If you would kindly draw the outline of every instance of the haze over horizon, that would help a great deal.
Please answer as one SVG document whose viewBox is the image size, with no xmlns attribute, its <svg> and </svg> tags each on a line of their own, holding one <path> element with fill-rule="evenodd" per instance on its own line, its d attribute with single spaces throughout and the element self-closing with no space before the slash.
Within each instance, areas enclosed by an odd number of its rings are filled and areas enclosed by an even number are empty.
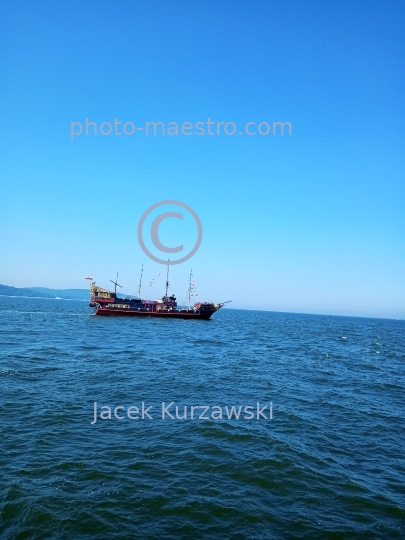
<svg viewBox="0 0 405 540">
<path fill-rule="evenodd" d="M 5 127 L 0 136 L 4 157 L 1 164 L 0 282 L 15 287 L 86 288 L 85 277 L 91 272 L 99 285 L 106 288 L 118 272 L 126 293 L 137 291 L 141 264 L 145 265 L 145 278 L 152 280 L 165 267 L 148 259 L 137 242 L 137 225 L 146 208 L 162 200 L 179 200 L 191 206 L 200 217 L 204 232 L 201 246 L 193 258 L 170 269 L 173 290 L 181 301 L 192 267 L 201 298 L 219 301 L 233 299 L 232 307 L 294 312 L 396 318 L 405 319 L 404 114 L 404 3 L 366 2 L 266 2 L 223 4 L 214 2 L 128 3 L 113 4 L 73 1 L 65 5 L 43 2 L 39 6 L 19 1 L 2 3 L 0 25 L 8 55 L 2 57 L 3 86 L 0 106 Z M 236 135 L 175 136 L 146 134 L 70 137 L 71 121 L 85 124 L 86 118 L 100 126 L 102 122 L 134 122 L 138 127 L 148 122 L 232 122 L 239 128 Z M 168 219 L 160 225 L 160 238 L 166 246 L 184 245 L 186 251 L 195 242 L 195 222 L 185 215 L 184 220 Z M 244 130 L 246 122 L 291 122 L 293 135 L 248 136 Z M 142 294 L 161 296 L 161 281 Z"/>
</svg>

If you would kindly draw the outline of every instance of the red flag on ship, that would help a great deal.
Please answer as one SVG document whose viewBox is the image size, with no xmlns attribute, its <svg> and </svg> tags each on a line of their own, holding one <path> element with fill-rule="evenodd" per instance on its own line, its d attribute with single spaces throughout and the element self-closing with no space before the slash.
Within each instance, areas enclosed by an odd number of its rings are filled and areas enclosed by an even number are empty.
<svg viewBox="0 0 405 540">
<path fill-rule="evenodd" d="M 92 276 L 88 276 L 84 279 L 93 281 L 93 277 Z"/>
</svg>

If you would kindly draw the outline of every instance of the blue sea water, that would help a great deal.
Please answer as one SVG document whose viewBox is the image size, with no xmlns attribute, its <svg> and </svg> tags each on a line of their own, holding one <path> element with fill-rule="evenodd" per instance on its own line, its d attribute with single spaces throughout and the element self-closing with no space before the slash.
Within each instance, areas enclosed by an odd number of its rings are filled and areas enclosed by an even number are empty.
<svg viewBox="0 0 405 540">
<path fill-rule="evenodd" d="M 0 383 L 1 387 L 0 536 L 7 539 L 85 538 L 108 539 L 262 539 L 307 538 L 312 539 L 405 538 L 405 321 L 398 321 L 222 309 L 209 322 L 195 321 L 94 317 L 86 302 L 0 297 Z M 185 406 L 240 406 L 273 405 L 272 419 L 258 419 L 186 420 L 161 419 L 161 402 Z M 94 401 L 100 406 L 151 406 L 152 419 L 94 420 Z"/>
</svg>

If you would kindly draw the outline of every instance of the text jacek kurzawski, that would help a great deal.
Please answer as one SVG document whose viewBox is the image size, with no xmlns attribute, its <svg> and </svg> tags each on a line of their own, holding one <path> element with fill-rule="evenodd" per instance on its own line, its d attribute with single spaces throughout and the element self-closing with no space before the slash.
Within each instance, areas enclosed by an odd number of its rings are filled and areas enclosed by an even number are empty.
<svg viewBox="0 0 405 540">
<path fill-rule="evenodd" d="M 160 407 L 151 405 L 147 406 L 143 401 L 140 406 L 131 405 L 127 407 L 119 405 L 115 406 L 99 405 L 94 401 L 94 418 L 91 424 L 95 424 L 99 420 L 166 420 L 170 421 L 185 420 L 272 420 L 272 401 L 265 405 L 258 402 L 254 405 L 223 406 L 215 405 L 191 405 L 177 405 L 173 402 L 168 403 L 162 402 Z"/>
</svg>

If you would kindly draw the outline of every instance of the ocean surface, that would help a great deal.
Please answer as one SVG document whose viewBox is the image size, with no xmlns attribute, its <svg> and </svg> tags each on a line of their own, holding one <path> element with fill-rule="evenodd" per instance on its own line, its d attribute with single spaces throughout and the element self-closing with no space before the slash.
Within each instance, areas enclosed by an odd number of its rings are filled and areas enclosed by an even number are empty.
<svg viewBox="0 0 405 540">
<path fill-rule="evenodd" d="M 405 539 L 405 321 L 309 315 L 223 309 L 208 322 L 196 321 L 95 317 L 86 302 L 0 297 L 0 537 L 6 539 L 282 539 L 286 538 L 331 539 Z M 141 417 L 142 401 L 152 418 L 129 419 L 128 407 L 138 407 Z M 191 406 L 208 406 L 207 414 L 222 412 L 223 418 L 198 419 L 205 409 L 195 409 L 191 420 Z M 226 417 L 232 406 L 243 409 L 239 419 Z M 174 418 L 162 417 L 162 402 L 175 404 L 168 410 Z M 175 405 L 180 417 L 188 406 L 186 420 L 175 418 Z M 107 417 L 110 406 L 113 418 L 100 418 L 101 407 Z M 257 401 L 266 410 L 257 418 Z M 248 405 L 255 418 L 244 418 Z M 97 402 L 98 420 L 94 422 L 94 402 Z"/>
</svg>

